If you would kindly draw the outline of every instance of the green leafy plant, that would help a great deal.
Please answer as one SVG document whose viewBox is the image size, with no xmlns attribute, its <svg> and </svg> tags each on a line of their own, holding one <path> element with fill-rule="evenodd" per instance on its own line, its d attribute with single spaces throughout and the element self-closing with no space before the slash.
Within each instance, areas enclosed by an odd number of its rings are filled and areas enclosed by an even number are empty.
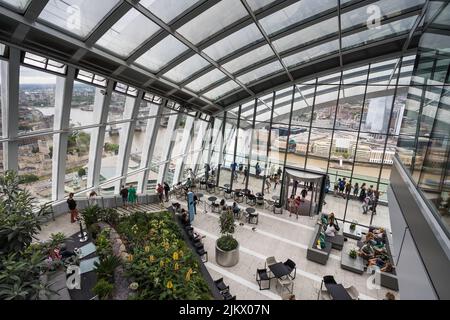
<svg viewBox="0 0 450 320">
<path fill-rule="evenodd" d="M 355 259 L 356 259 L 357 255 L 357 251 L 354 249 L 353 249 L 349 251 L 349 254 L 350 258 Z"/>
<path fill-rule="evenodd" d="M 234 234 L 235 228 L 234 221 L 234 217 L 232 212 L 223 212 L 220 217 L 220 231 L 222 235 L 217 241 L 217 245 L 221 250 L 228 251 L 235 250 L 238 246 L 238 241 L 232 237 L 233 232 Z"/>
<path fill-rule="evenodd" d="M 101 300 L 105 300 L 110 298 L 114 289 L 114 286 L 106 280 L 104 279 L 100 279 L 93 288 L 92 290 Z"/>
<path fill-rule="evenodd" d="M 211 299 L 211 295 L 207 284 L 200 271 L 198 259 L 186 244 L 181 234 L 180 228 L 170 213 L 166 212 L 155 213 L 135 212 L 129 216 L 122 218 L 116 229 L 124 242 L 129 255 L 125 267 L 126 273 L 131 283 L 135 281 L 139 285 L 129 298 L 134 300 L 161 299 L 190 299 L 194 300 L 203 299 Z"/>
<path fill-rule="evenodd" d="M 99 206 L 95 205 L 91 206 L 89 206 L 82 210 L 81 213 L 83 219 L 87 227 L 91 226 L 93 224 L 98 222 L 101 208 Z"/>
<path fill-rule="evenodd" d="M 84 176 L 86 176 L 86 174 L 87 174 L 85 169 L 84 168 L 80 168 L 77 173 L 80 178 Z"/>
<path fill-rule="evenodd" d="M 121 265 L 121 259 L 113 255 L 110 256 L 101 258 L 100 262 L 96 262 L 94 263 L 95 269 L 98 279 L 105 279 L 109 281 L 109 282 L 113 282 L 114 278 L 114 271 L 117 267 Z"/>
<path fill-rule="evenodd" d="M 353 221 L 350 225 L 349 229 L 353 231 L 357 228 L 356 227 L 357 222 L 355 221 Z"/>
<path fill-rule="evenodd" d="M 51 212 L 51 208 L 48 204 L 38 208 L 35 200 L 27 190 L 20 188 L 20 179 L 15 171 L 7 171 L 4 176 L 0 178 L 0 255 L 12 252 L 20 252 L 30 245 L 32 241 L 41 229 L 41 223 L 42 217 L 49 215 Z"/>
</svg>

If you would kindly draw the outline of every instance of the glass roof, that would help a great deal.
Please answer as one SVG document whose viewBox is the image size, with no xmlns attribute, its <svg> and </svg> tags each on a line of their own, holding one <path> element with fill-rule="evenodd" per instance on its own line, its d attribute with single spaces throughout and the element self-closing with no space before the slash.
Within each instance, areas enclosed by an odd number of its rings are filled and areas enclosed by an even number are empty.
<svg viewBox="0 0 450 320">
<path fill-rule="evenodd" d="M 39 16 L 40 20 L 47 22 L 59 28 L 82 38 L 84 38 L 90 34 L 92 30 L 96 27 L 119 2 L 119 0 L 100 1 L 84 0 L 73 0 L 69 2 L 62 0 L 53 0 L 48 2 L 44 9 Z"/>
<path fill-rule="evenodd" d="M 227 1 L 222 1 L 210 8 L 188 22 L 177 30 L 182 35 L 196 45 L 208 37 L 221 30 L 243 17 L 247 15 L 246 11 L 240 0 L 225 0 Z"/>
<path fill-rule="evenodd" d="M 159 30 L 159 27 L 149 19 L 135 9 L 131 9 L 102 36 L 97 42 L 98 45 L 120 56 L 127 57 L 146 40 L 148 39 Z"/>
<path fill-rule="evenodd" d="M 162 81 L 171 87 L 189 94 L 196 92 L 209 99 L 216 99 L 238 88 L 248 91 L 247 84 L 271 79 L 271 75 L 285 71 L 281 62 L 291 71 L 298 69 L 318 59 L 350 53 L 349 49 L 371 52 L 380 40 L 404 41 L 421 11 L 426 0 L 378 0 L 368 1 L 346 0 L 294 0 L 290 1 L 262 0 L 246 0 L 250 10 L 257 12 L 253 18 L 240 0 L 222 0 L 209 2 L 204 0 L 142 0 L 138 1 L 104 0 L 49 0 L 39 15 L 37 25 L 41 23 L 66 33 L 70 37 L 84 41 L 93 34 L 97 52 L 115 55 L 127 67 L 132 65 L 134 71 L 150 72 L 155 74 L 155 81 Z M 32 0 L 0 0 L 0 5 L 19 12 L 24 12 Z M 369 25 L 372 16 L 379 7 L 380 25 Z M 273 46 L 267 41 L 255 22 L 255 17 L 269 39 Z M 110 66 L 106 61 L 104 67 L 106 71 Z M 225 70 L 230 74 L 224 74 L 219 67 Z M 402 46 L 396 42 L 396 48 Z M 338 2 L 342 8 L 338 10 Z M 209 58 L 215 61 L 210 63 Z"/>
<path fill-rule="evenodd" d="M 142 5 L 165 22 L 168 23 L 188 9 L 200 1 L 198 0 L 141 0 L 140 3 Z"/>
<path fill-rule="evenodd" d="M 25 11 L 31 1 L 32 0 L 0 0 L 0 4 L 4 4 L 5 5 L 13 8 L 21 12 Z"/>
<path fill-rule="evenodd" d="M 208 61 L 198 55 L 194 55 L 176 66 L 163 75 L 169 79 L 178 83 L 183 81 L 196 72 L 200 70 L 209 65 Z"/>
<path fill-rule="evenodd" d="M 153 72 L 157 72 L 164 66 L 179 55 L 189 48 L 171 35 L 169 35 L 159 42 L 135 61 L 136 63 Z"/>
</svg>

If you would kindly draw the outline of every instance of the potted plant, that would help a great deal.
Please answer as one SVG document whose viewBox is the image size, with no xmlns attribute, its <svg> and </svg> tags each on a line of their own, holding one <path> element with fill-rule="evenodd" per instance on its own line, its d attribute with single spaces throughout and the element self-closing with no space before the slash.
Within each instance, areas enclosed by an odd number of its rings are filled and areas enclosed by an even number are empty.
<svg viewBox="0 0 450 320">
<path fill-rule="evenodd" d="M 357 228 L 356 227 L 357 222 L 354 220 L 353 220 L 349 228 L 352 232 L 353 231 Z"/>
<path fill-rule="evenodd" d="M 349 254 L 350 258 L 355 259 L 356 259 L 357 255 L 357 253 L 356 249 L 351 249 L 353 250 L 350 250 Z"/>
<path fill-rule="evenodd" d="M 216 262 L 220 265 L 226 267 L 231 267 L 237 264 L 239 260 L 239 243 L 233 236 L 235 229 L 233 213 L 230 211 L 223 213 L 220 217 L 220 227 L 221 237 L 216 241 L 215 252 Z"/>
</svg>

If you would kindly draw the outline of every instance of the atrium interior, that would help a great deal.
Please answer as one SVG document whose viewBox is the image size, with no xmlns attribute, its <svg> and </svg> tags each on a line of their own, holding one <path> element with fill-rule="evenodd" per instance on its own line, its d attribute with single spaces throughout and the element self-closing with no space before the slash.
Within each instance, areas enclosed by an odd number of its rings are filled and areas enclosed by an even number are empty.
<svg viewBox="0 0 450 320">
<path fill-rule="evenodd" d="M 410 300 L 437 300 L 450 298 L 450 0 L 0 0 L 0 243 L 0 300 Z"/>
</svg>

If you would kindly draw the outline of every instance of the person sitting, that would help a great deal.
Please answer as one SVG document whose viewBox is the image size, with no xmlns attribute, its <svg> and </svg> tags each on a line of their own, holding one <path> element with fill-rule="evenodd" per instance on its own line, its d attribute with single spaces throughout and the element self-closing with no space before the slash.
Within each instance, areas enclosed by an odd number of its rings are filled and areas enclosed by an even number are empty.
<svg viewBox="0 0 450 320">
<path fill-rule="evenodd" d="M 232 209 L 234 216 L 235 216 L 239 215 L 240 209 L 235 201 L 234 203 L 233 201 Z"/>
<path fill-rule="evenodd" d="M 337 231 L 341 230 L 340 229 L 340 227 L 339 227 L 337 219 L 336 220 L 335 216 L 333 212 L 331 212 L 328 218 L 328 222 L 330 223 L 330 222 L 334 225 L 334 229 Z"/>
<path fill-rule="evenodd" d="M 329 217 L 328 218 L 328 223 L 326 226 L 325 230 L 325 234 L 330 237 L 334 237 L 337 233 L 339 231 L 339 227 L 336 220 L 334 216 L 334 213 L 330 213 Z"/>
<path fill-rule="evenodd" d="M 220 205 L 222 210 L 224 211 L 228 210 L 227 209 L 226 203 L 224 199 L 222 199 L 219 204 Z"/>
<path fill-rule="evenodd" d="M 393 272 L 394 268 L 392 264 L 390 262 L 386 262 L 385 266 L 380 269 L 381 272 L 386 272 L 388 273 Z"/>
<path fill-rule="evenodd" d="M 184 226 L 186 226 L 190 225 L 190 221 L 189 216 L 186 210 L 185 209 L 181 209 L 181 222 L 182 222 Z"/>
<path fill-rule="evenodd" d="M 375 255 L 375 251 L 370 241 L 368 241 L 360 248 L 359 253 L 359 255 L 363 258 L 367 260 L 373 259 Z"/>
</svg>

